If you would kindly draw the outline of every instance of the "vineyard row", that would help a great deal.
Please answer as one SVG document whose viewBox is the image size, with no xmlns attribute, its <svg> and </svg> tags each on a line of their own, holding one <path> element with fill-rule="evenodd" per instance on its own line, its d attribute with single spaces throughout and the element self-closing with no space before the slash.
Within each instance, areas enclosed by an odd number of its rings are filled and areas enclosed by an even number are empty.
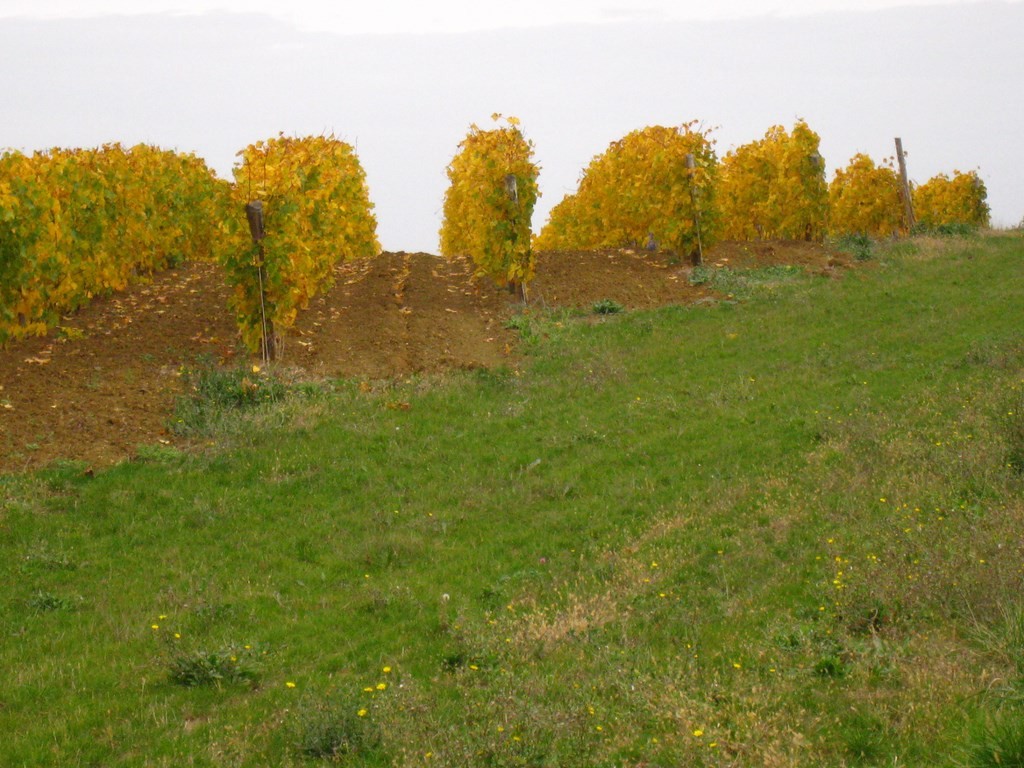
<svg viewBox="0 0 1024 768">
<path fill-rule="evenodd" d="M 281 136 L 246 147 L 233 170 L 233 183 L 218 179 L 200 158 L 143 145 L 127 148 L 115 143 L 95 149 L 0 154 L 0 342 L 44 332 L 95 296 L 117 290 L 186 259 L 216 259 L 225 265 L 240 333 L 251 349 L 273 356 L 276 337 L 287 330 L 310 298 L 329 287 L 337 261 L 372 257 L 380 251 L 366 178 L 353 147 L 332 137 L 289 138 Z M 889 236 L 909 231 L 900 181 L 891 159 L 880 164 L 858 154 L 827 183 L 817 135 L 802 120 L 790 131 L 775 125 L 762 138 L 717 158 L 712 138 L 695 123 L 637 130 L 614 142 L 584 170 L 577 191 L 561 200 L 538 236 L 531 235 L 532 212 L 539 194 L 532 142 L 524 137 L 517 119 L 494 114 L 495 128 L 472 127 L 449 166 L 440 241 L 443 255 L 471 255 L 480 274 L 520 292 L 533 276 L 535 251 L 648 245 L 692 256 L 718 239 L 822 239 L 827 235 Z M 913 189 L 912 206 L 924 226 L 988 224 L 985 186 L 976 173 L 941 175 Z"/>
</svg>

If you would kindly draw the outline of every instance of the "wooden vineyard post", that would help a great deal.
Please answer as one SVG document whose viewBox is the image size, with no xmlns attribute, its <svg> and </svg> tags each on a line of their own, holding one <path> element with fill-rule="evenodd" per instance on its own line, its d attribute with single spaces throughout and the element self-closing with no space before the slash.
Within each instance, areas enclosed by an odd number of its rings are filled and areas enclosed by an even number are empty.
<svg viewBox="0 0 1024 768">
<path fill-rule="evenodd" d="M 507 174 L 505 177 L 505 185 L 506 193 L 511 201 L 516 205 L 518 205 L 518 185 L 517 180 L 514 174 Z"/>
<path fill-rule="evenodd" d="M 265 363 L 275 359 L 276 353 L 272 321 L 268 319 L 266 314 L 265 277 L 265 253 L 263 243 L 265 236 L 262 201 L 252 201 L 246 205 L 246 213 L 252 239 L 258 250 L 257 275 L 259 284 L 262 332 L 261 347 L 262 358 Z"/>
<path fill-rule="evenodd" d="M 895 137 L 895 144 L 901 183 L 900 190 L 903 203 L 906 223 L 908 230 L 913 230 L 916 223 L 913 208 L 911 193 L 908 178 L 905 155 L 902 144 L 901 138 Z"/>
<path fill-rule="evenodd" d="M 505 175 L 504 182 L 506 195 L 515 207 L 518 218 L 519 199 L 518 194 L 518 184 L 516 176 L 510 173 Z M 512 280 L 508 286 L 509 292 L 515 294 L 519 300 L 525 302 L 525 287 L 523 283 Z"/>
<path fill-rule="evenodd" d="M 700 213 L 697 196 L 695 181 L 696 164 L 694 155 L 691 153 L 687 153 L 685 160 L 688 172 L 691 202 L 693 207 L 693 223 L 697 236 L 697 250 L 691 254 L 692 266 L 700 266 L 703 262 L 703 255 L 701 229 Z"/>
</svg>

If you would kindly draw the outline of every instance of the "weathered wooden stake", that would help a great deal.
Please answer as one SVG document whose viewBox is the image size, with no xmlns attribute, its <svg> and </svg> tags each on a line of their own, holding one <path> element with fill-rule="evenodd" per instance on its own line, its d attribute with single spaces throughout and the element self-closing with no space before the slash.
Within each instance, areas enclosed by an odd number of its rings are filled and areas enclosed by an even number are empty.
<svg viewBox="0 0 1024 768">
<path fill-rule="evenodd" d="M 517 179 L 514 174 L 508 173 L 505 177 L 504 181 L 506 194 L 512 203 L 518 208 L 519 204 Z M 519 281 L 511 280 L 508 285 L 509 292 L 515 294 L 519 300 L 525 302 L 526 298 L 525 285 Z"/>
<path fill-rule="evenodd" d="M 901 138 L 895 137 L 895 143 L 901 183 L 901 195 L 904 206 L 905 217 L 908 229 L 913 229 L 916 223 L 913 208 L 912 200 L 907 171 L 905 155 L 902 144 Z"/>
<path fill-rule="evenodd" d="M 251 201 L 246 206 L 246 214 L 250 229 L 251 236 L 254 243 L 258 243 L 263 240 L 265 236 L 262 201 Z"/>
<path fill-rule="evenodd" d="M 259 258 L 256 266 L 260 295 L 262 332 L 261 351 L 264 363 L 274 360 L 276 356 L 276 347 L 272 321 L 267 318 L 266 311 L 265 280 L 265 255 L 263 243 L 265 233 L 262 201 L 252 201 L 246 205 L 246 214 L 253 242 L 257 245 Z"/>
<path fill-rule="evenodd" d="M 511 201 L 517 205 L 518 205 L 518 196 L 517 179 L 514 174 L 507 174 L 505 177 L 505 185 L 506 193 Z"/>
<path fill-rule="evenodd" d="M 698 206 L 695 182 L 696 163 L 693 153 L 687 153 L 685 160 L 688 171 L 691 201 L 694 210 L 693 217 L 693 222 L 695 230 L 697 234 L 697 251 L 691 254 L 691 261 L 693 266 L 700 266 L 703 262 L 702 238 L 701 233 L 700 211 Z"/>
</svg>

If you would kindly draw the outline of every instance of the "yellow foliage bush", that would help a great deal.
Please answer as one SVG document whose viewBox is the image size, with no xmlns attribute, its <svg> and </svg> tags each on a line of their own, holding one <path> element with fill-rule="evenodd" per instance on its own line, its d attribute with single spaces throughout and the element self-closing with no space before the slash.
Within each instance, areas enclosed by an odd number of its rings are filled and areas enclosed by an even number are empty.
<svg viewBox="0 0 1024 768">
<path fill-rule="evenodd" d="M 0 155 L 0 341 L 43 333 L 58 322 L 62 314 L 82 306 L 96 295 L 123 289 L 133 280 L 191 257 L 210 257 L 217 234 L 217 214 L 228 189 L 198 157 L 141 145 L 126 149 L 116 143 L 93 149 L 53 149 L 28 156 L 15 152 Z"/>
<path fill-rule="evenodd" d="M 856 154 L 846 168 L 838 170 L 829 187 L 829 211 L 828 230 L 832 236 L 855 235 L 866 235 L 874 237 L 888 237 L 907 232 L 908 228 L 901 198 L 899 178 L 890 161 L 884 165 L 878 165 L 866 154 Z"/>
<path fill-rule="evenodd" d="M 678 127 L 654 126 L 635 131 L 612 143 L 604 153 L 594 158 L 583 173 L 577 192 L 568 196 L 555 206 L 535 245 L 542 250 L 587 249 L 610 247 L 644 246 L 651 241 L 681 254 L 692 254 L 697 249 L 699 239 L 706 248 L 718 235 L 720 217 L 716 200 L 717 158 L 707 132 L 694 129 L 697 123 L 691 122 Z M 687 167 L 687 155 L 693 155 L 695 166 L 692 170 Z"/>
<path fill-rule="evenodd" d="M 231 303 L 245 343 L 255 352 L 265 341 L 272 350 L 274 339 L 264 337 L 263 316 L 268 322 L 266 333 L 280 335 L 293 325 L 298 311 L 306 307 L 310 299 L 333 283 L 333 267 L 338 261 L 372 257 L 381 252 L 364 172 L 352 147 L 332 136 L 293 138 L 282 136 L 251 144 L 239 153 L 241 159 L 235 166 L 230 210 L 224 213 L 223 224 L 226 237 L 219 255 L 233 289 Z M 247 203 L 258 200 L 263 204 L 265 235 L 260 248 L 252 242 L 245 213 Z"/>
<path fill-rule="evenodd" d="M 965 174 L 955 170 L 952 180 L 945 173 L 934 177 L 924 184 L 914 188 L 912 195 L 917 223 L 927 229 L 947 225 L 988 226 L 990 213 L 987 201 L 987 191 L 984 183 L 974 170 Z"/>
<path fill-rule="evenodd" d="M 819 241 L 824 237 L 828 206 L 828 187 L 825 177 L 825 164 L 819 152 L 820 137 L 803 121 L 798 121 L 790 134 L 781 126 L 774 126 L 767 131 L 763 139 L 746 144 L 727 154 L 723 160 L 719 191 L 719 199 L 723 222 L 723 238 L 739 240 L 766 239 L 799 239 Z"/>
<path fill-rule="evenodd" d="M 478 275 L 487 275 L 503 286 L 523 286 L 533 278 L 534 260 L 531 244 L 531 220 L 539 191 L 537 181 L 540 169 L 533 163 L 533 145 L 523 137 L 517 118 L 508 117 L 503 126 L 484 131 L 474 124 L 447 169 L 450 184 L 445 193 L 440 241 L 442 254 L 448 257 L 463 255 L 473 258 Z M 498 123 L 503 116 L 496 114 L 491 117 Z"/>
</svg>

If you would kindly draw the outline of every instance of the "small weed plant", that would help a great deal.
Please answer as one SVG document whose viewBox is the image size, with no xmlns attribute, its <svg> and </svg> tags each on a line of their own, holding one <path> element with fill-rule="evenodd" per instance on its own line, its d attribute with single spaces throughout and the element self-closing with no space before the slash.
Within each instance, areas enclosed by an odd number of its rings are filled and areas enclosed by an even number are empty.
<svg viewBox="0 0 1024 768">
<path fill-rule="evenodd" d="M 606 298 L 594 303 L 592 309 L 595 314 L 606 315 L 617 314 L 623 312 L 624 308 L 621 304 L 611 299 Z"/>
<path fill-rule="evenodd" d="M 868 261 L 875 257 L 875 242 L 869 235 L 861 233 L 843 235 L 830 244 L 837 250 L 849 255 L 858 261 Z"/>
<path fill-rule="evenodd" d="M 1024 768 L 1024 710 L 1018 706 L 987 716 L 974 727 L 964 758 L 960 763 L 961 768 Z"/>
<path fill-rule="evenodd" d="M 689 278 L 689 283 L 694 286 L 708 285 L 714 277 L 714 270 L 708 266 L 701 265 L 693 268 L 690 273 Z"/>
<path fill-rule="evenodd" d="M 911 234 L 918 235 L 936 237 L 971 237 L 978 234 L 978 227 L 970 224 L 953 222 L 934 225 L 925 225 L 919 224 L 914 227 Z"/>
<path fill-rule="evenodd" d="M 340 696 L 329 696 L 323 698 L 306 700 L 296 710 L 291 720 L 292 741 L 295 751 L 302 757 L 350 764 L 357 761 L 362 765 L 387 764 L 382 758 L 382 737 L 380 728 L 365 703 L 350 697 Z"/>
<path fill-rule="evenodd" d="M 245 367 L 220 368 L 210 363 L 181 371 L 185 384 L 185 394 L 179 398 L 172 427 L 178 434 L 201 433 L 208 431 L 220 420 L 241 412 L 277 403 L 283 400 L 288 391 L 287 385 L 271 373 L 256 365 Z"/>
<path fill-rule="evenodd" d="M 233 642 L 218 643 L 202 636 L 202 621 L 193 621 L 188 629 L 168 624 L 168 616 L 161 616 L 149 627 L 161 648 L 159 657 L 170 681 L 184 687 L 218 686 L 235 684 L 254 685 L 258 682 L 261 662 L 264 653 L 254 649 L 253 645 Z"/>
<path fill-rule="evenodd" d="M 74 605 L 73 601 L 65 597 L 45 591 L 37 591 L 28 599 L 28 605 L 33 611 L 40 612 L 45 612 L 68 611 L 73 609 Z"/>
<path fill-rule="evenodd" d="M 570 310 L 557 310 L 528 308 L 524 311 L 514 315 L 506 321 L 506 328 L 519 332 L 520 340 L 528 347 L 534 346 L 562 330 L 570 320 L 581 315 L 580 311 Z"/>
<path fill-rule="evenodd" d="M 702 265 L 692 268 L 689 277 L 689 283 L 694 286 L 704 286 L 733 298 L 745 300 L 762 291 L 771 291 L 781 285 L 794 281 L 803 273 L 799 267 L 778 265 L 748 269 L 732 269 L 725 267 L 711 267 Z"/>
<path fill-rule="evenodd" d="M 186 687 L 239 683 L 253 684 L 259 679 L 251 652 L 243 647 L 233 645 L 229 645 L 213 650 L 197 649 L 172 652 L 168 660 L 168 669 L 169 677 L 173 682 Z"/>
</svg>

